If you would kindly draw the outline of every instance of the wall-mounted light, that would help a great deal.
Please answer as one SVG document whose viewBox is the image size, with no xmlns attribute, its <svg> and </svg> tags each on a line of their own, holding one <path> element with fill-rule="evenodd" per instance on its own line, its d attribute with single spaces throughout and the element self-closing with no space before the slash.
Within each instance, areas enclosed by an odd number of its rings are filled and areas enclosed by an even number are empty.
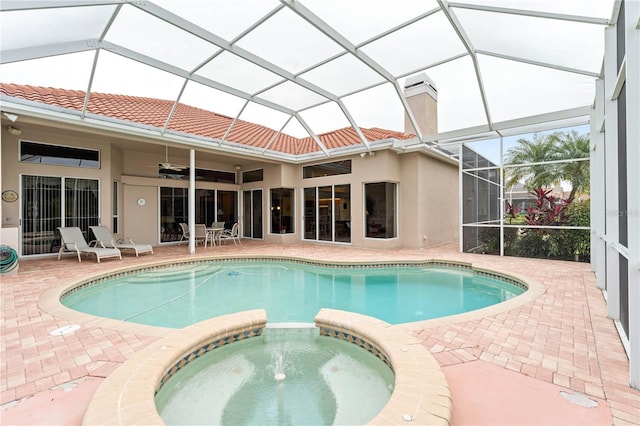
<svg viewBox="0 0 640 426">
<path fill-rule="evenodd" d="M 242 166 L 240 165 L 235 165 L 235 169 L 236 171 L 240 171 L 242 168 Z"/>
<path fill-rule="evenodd" d="M 20 136 L 22 134 L 22 130 L 11 125 L 7 126 L 7 128 L 9 133 L 16 136 Z"/>
</svg>

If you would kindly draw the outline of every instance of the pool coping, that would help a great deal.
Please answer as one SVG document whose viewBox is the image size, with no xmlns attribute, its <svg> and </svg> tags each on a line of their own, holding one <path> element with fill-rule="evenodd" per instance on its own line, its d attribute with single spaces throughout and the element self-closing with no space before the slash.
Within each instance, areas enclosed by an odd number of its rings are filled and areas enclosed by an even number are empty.
<svg viewBox="0 0 640 426">
<path fill-rule="evenodd" d="M 216 317 L 172 332 L 137 353 L 109 375 L 96 391 L 84 415 L 82 425 L 164 424 L 155 406 L 155 395 L 160 386 L 171 376 L 190 361 L 217 347 L 247 338 L 255 338 L 267 324 L 266 312 L 261 309 Z M 449 425 L 452 409 L 452 399 L 445 377 L 433 355 L 409 332 L 391 326 L 386 322 L 364 315 L 330 309 L 322 309 L 314 319 L 320 333 L 354 343 L 386 360 L 395 373 L 394 391 L 384 407 L 367 425 L 398 425 L 407 423 Z"/>
<path fill-rule="evenodd" d="M 445 317 L 399 324 L 390 326 L 407 330 L 424 329 L 479 319 L 490 315 L 494 315 L 508 311 L 530 302 L 546 292 L 546 287 L 539 281 L 491 269 L 474 267 L 472 263 L 439 259 L 379 261 L 361 262 L 314 260 L 298 257 L 253 255 L 251 256 L 208 256 L 172 261 L 171 265 L 197 264 L 212 261 L 236 261 L 240 260 L 259 261 L 285 261 L 316 266 L 355 267 L 353 268 L 399 266 L 414 266 L 418 265 L 450 267 L 477 272 L 481 274 L 524 284 L 528 288 L 524 293 L 498 304 L 463 313 Z M 168 266 L 168 262 L 143 261 L 137 266 L 113 269 L 100 274 L 90 275 L 76 281 L 53 287 L 44 292 L 38 299 L 39 308 L 54 316 L 66 319 L 71 323 L 85 326 L 100 327 L 129 333 L 160 337 L 176 329 L 142 324 L 91 315 L 68 308 L 60 302 L 63 296 L 74 288 L 89 282 L 99 281 L 108 277 Z"/>
<path fill-rule="evenodd" d="M 369 424 L 404 424 L 413 421 L 423 424 L 449 424 L 452 407 L 452 399 L 446 381 L 435 358 L 417 339 L 416 332 L 420 330 L 480 319 L 488 316 L 502 314 L 531 302 L 546 292 L 546 286 L 539 281 L 494 269 L 474 267 L 472 263 L 439 259 L 343 262 L 331 260 L 313 260 L 297 257 L 255 255 L 251 256 L 206 256 L 170 262 L 171 265 L 195 264 L 211 261 L 287 261 L 318 266 L 353 267 L 413 266 L 420 265 L 453 267 L 523 284 L 528 288 L 524 293 L 496 305 L 446 317 L 393 325 L 378 319 L 359 314 L 323 308 L 316 317 L 317 326 L 331 325 L 334 330 L 359 336 L 382 350 L 393 366 L 397 382 L 392 397 L 382 411 Z M 229 334 L 229 317 L 249 314 L 249 318 L 240 321 L 240 325 L 256 320 L 250 311 L 210 319 L 182 329 L 166 328 L 127 322 L 85 314 L 66 307 L 60 302 L 62 295 L 81 284 L 124 273 L 167 266 L 168 262 L 143 261 L 138 265 L 127 268 L 115 268 L 96 275 L 88 274 L 74 282 L 57 286 L 45 291 L 38 300 L 38 306 L 46 312 L 84 326 L 99 327 L 141 335 L 155 336 L 160 339 L 139 352 L 108 376 L 104 384 L 98 390 L 85 414 L 84 424 L 103 424 L 162 423 L 153 399 L 158 382 L 176 358 L 158 358 L 160 351 L 170 355 L 184 355 L 184 340 L 210 338 L 214 326 L 219 331 Z M 237 322 L 232 328 L 237 331 Z"/>
</svg>

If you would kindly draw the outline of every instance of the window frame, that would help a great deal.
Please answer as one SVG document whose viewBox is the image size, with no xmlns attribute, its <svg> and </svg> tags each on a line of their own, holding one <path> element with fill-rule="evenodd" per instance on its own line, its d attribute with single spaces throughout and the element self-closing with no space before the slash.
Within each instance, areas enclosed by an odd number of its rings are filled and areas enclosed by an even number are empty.
<svg viewBox="0 0 640 426">
<path fill-rule="evenodd" d="M 295 188 L 280 187 L 278 188 L 270 188 L 269 192 L 270 202 L 269 201 L 270 209 L 271 225 L 269 228 L 270 234 L 291 234 L 295 233 L 295 223 L 296 219 L 295 214 Z M 283 224 L 283 218 L 289 217 L 289 224 Z M 287 206 L 290 214 L 285 216 L 283 212 L 287 211 Z M 280 197 L 275 197 L 275 192 L 280 192 Z M 284 200 L 288 200 L 288 206 L 284 204 Z M 289 197 L 284 197 L 286 191 L 289 195 Z"/>
<path fill-rule="evenodd" d="M 64 145 L 51 143 L 26 140 L 19 140 L 18 162 L 25 164 L 36 164 L 54 166 L 71 167 L 100 170 L 101 168 L 101 152 L 99 149 L 87 148 L 69 145 Z M 97 159 L 85 158 L 77 158 L 62 156 L 56 156 L 40 154 L 22 154 L 27 144 L 34 146 L 39 146 L 47 148 L 51 150 L 54 155 L 56 151 L 79 152 L 94 153 Z M 40 158 L 40 161 L 30 161 L 23 159 L 24 155 L 29 155 Z M 62 162 L 46 161 L 42 161 L 43 158 L 53 158 L 62 160 Z M 75 161 L 79 161 L 79 164 L 65 164 L 64 161 L 70 162 L 71 160 Z M 87 166 L 82 164 L 83 161 L 88 162 Z"/>
<path fill-rule="evenodd" d="M 379 239 L 389 240 L 390 239 L 398 238 L 398 212 L 399 186 L 398 182 L 390 181 L 378 181 L 374 182 L 363 182 L 363 232 L 364 238 Z M 384 207 L 383 216 L 376 216 L 376 212 L 375 203 L 380 202 L 380 199 L 372 199 L 367 190 L 369 185 L 381 185 L 384 184 L 384 198 L 381 203 Z M 388 211 L 389 203 L 387 200 L 387 195 L 389 184 L 393 189 L 393 199 L 391 202 L 391 210 L 392 224 L 390 221 L 390 216 Z M 390 226 L 392 227 L 391 232 L 388 231 Z"/>
</svg>

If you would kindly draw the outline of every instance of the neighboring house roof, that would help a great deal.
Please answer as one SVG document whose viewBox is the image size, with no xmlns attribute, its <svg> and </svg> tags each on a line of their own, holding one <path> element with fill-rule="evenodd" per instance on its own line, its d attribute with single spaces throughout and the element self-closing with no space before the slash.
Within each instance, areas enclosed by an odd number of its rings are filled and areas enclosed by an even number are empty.
<svg viewBox="0 0 640 426">
<path fill-rule="evenodd" d="M 143 97 L 95 93 L 91 92 L 87 108 L 87 113 L 163 128 L 174 104 L 173 101 Z M 311 137 L 298 138 L 282 133 L 269 145 L 269 143 L 277 132 L 270 128 L 238 119 L 225 140 L 260 148 L 269 146 L 270 150 L 296 155 L 320 151 L 319 147 Z M 233 122 L 233 118 L 195 107 L 179 103 L 167 129 L 220 140 Z M 60 89 L 45 87 L 0 83 L 0 94 L 7 96 L 80 111 L 84 108 L 85 91 Z M 348 127 L 318 135 L 323 144 L 329 149 L 362 144 L 354 128 Z M 360 129 L 369 142 L 389 138 L 408 139 L 415 136 L 410 134 L 377 128 L 366 129 Z"/>
</svg>

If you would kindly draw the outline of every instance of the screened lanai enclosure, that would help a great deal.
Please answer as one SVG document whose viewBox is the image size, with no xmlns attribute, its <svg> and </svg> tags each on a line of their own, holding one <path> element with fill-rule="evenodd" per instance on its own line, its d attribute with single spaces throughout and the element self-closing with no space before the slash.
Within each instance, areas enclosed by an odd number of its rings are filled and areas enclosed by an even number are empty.
<svg viewBox="0 0 640 426">
<path fill-rule="evenodd" d="M 2 196 L 2 234 L 33 232 L 29 227 L 42 226 L 34 212 L 91 225 L 101 220 L 114 228 L 125 225 L 136 208 L 156 206 L 152 243 L 163 244 L 178 240 L 177 221 L 194 224 L 197 213 L 207 221 L 239 222 L 242 237 L 390 247 L 419 246 L 435 241 L 428 225 L 446 217 L 458 218 L 447 238 L 458 242 L 461 251 L 589 262 L 608 298 L 610 316 L 616 320 L 631 357 L 631 384 L 640 386 L 640 210 L 639 52 L 640 2 L 633 0 L 465 0 L 374 1 L 370 0 L 179 0 L 49 0 L 37 1 L 3 0 L 0 4 L 0 69 L 2 121 L 2 190 L 18 194 L 19 203 Z M 37 169 L 45 151 L 20 151 L 45 144 L 54 139 L 57 151 L 89 147 L 95 169 L 63 165 L 62 173 Z M 305 166 L 320 169 L 350 161 L 347 173 L 303 176 Z M 457 169 L 457 185 L 438 179 L 449 168 Z M 123 191 L 125 187 L 141 189 L 135 197 Z M 207 203 L 196 205 L 196 197 L 206 193 Z M 49 213 L 34 206 L 47 204 L 53 209 Z M 132 111 L 131 101 L 146 107 Z M 202 161 L 221 166 L 200 167 Z M 419 215 L 426 224 L 414 225 Z"/>
<path fill-rule="evenodd" d="M 574 128 L 587 123 L 595 92 L 594 79 L 600 74 L 604 49 L 603 33 L 613 13 L 614 1 L 533 2 L 529 9 L 522 9 L 518 2 L 482 1 L 459 3 L 442 1 L 362 2 L 291 1 L 189 2 L 67 1 L 37 3 L 4 1 L 2 7 L 2 82 L 86 91 L 85 103 L 76 107 L 76 118 L 86 123 L 104 120 L 87 109 L 92 93 L 107 93 L 175 100 L 174 109 L 156 119 L 157 132 L 162 136 L 223 151 L 288 161 L 302 161 L 360 151 L 372 151 L 382 143 L 400 151 L 431 150 L 458 160 L 461 155 L 475 159 L 463 162 L 460 197 L 462 250 L 504 253 L 504 228 L 500 226 L 506 210 L 505 193 L 514 190 L 497 177 L 504 174 L 502 158 L 503 138 L 529 135 L 537 130 Z M 261 146 L 239 146 L 228 128 L 219 140 L 207 140 L 170 125 L 179 102 L 274 129 L 280 134 L 309 139 L 314 148 L 283 153 L 273 150 L 280 140 L 276 136 Z M 436 126 L 424 126 L 405 93 L 425 71 L 437 103 Z M 414 138 L 381 142 L 366 137 L 360 128 L 383 128 L 414 134 Z M 337 147 L 328 146 L 318 135 L 345 127 L 355 132 L 355 143 Z M 473 140 L 489 140 L 489 153 L 477 152 Z M 567 257 L 565 248 L 556 257 Z M 582 260 L 589 260 L 583 248 Z"/>
</svg>

